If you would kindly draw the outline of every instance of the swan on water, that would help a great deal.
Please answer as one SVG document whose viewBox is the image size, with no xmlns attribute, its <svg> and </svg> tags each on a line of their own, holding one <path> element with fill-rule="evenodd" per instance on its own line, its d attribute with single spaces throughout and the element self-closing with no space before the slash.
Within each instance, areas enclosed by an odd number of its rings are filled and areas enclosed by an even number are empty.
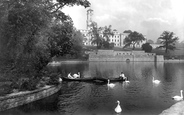
<svg viewBox="0 0 184 115">
<path fill-rule="evenodd" d="M 156 84 L 159 84 L 161 82 L 158 80 L 154 80 L 154 76 L 152 82 Z"/>
<path fill-rule="evenodd" d="M 111 88 L 112 88 L 116 85 L 115 84 L 111 83 L 110 82 L 109 78 L 108 81 L 107 86 Z"/>
<path fill-rule="evenodd" d="M 121 113 L 122 111 L 120 104 L 120 101 L 118 99 L 117 102 L 118 103 L 115 109 L 116 114 L 117 113 Z"/>
<path fill-rule="evenodd" d="M 125 83 L 130 83 L 130 82 L 126 76 Z"/>
<path fill-rule="evenodd" d="M 74 76 L 72 77 L 76 78 L 80 78 L 80 73 L 79 71 L 77 75 L 76 73 L 72 75 Z"/>
<path fill-rule="evenodd" d="M 68 75 L 68 78 L 73 79 L 73 77 L 70 72 Z"/>
<path fill-rule="evenodd" d="M 179 101 L 183 100 L 183 90 L 180 90 L 180 96 L 175 96 L 171 98 L 174 100 Z"/>
<path fill-rule="evenodd" d="M 59 77 L 59 82 L 61 83 L 62 82 L 62 78 Z"/>
</svg>

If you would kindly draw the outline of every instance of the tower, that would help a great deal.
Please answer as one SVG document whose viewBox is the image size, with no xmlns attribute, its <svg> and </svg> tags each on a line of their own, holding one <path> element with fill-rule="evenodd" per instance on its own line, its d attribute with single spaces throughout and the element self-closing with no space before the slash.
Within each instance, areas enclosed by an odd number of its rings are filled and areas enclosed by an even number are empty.
<svg viewBox="0 0 184 115">
<path fill-rule="evenodd" d="M 92 22 L 93 9 L 92 11 L 92 9 L 88 9 L 87 12 L 87 22 L 86 20 L 87 28 L 86 29 L 88 30 Z"/>
</svg>

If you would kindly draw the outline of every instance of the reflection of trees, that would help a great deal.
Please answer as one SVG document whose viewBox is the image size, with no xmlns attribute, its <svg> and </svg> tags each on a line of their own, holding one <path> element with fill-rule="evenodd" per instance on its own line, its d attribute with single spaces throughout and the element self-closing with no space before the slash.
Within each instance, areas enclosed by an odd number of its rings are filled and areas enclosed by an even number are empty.
<svg viewBox="0 0 184 115">
<path fill-rule="evenodd" d="M 59 97 L 59 104 L 58 102 L 59 107 L 59 111 L 62 113 L 72 114 L 76 112 L 80 107 L 81 105 L 80 100 L 84 100 L 81 98 L 85 98 L 83 94 L 85 94 L 85 92 L 83 84 L 82 84 L 79 82 L 69 82 L 65 84 L 63 84 L 63 88 L 61 90 L 61 95 Z"/>
<path fill-rule="evenodd" d="M 108 78 L 113 77 L 118 77 L 119 75 L 122 71 L 126 73 L 129 69 L 128 67 L 127 69 L 127 63 L 125 62 L 91 62 L 93 63 L 89 63 L 89 70 L 92 75 L 93 73 L 93 76 L 98 76 L 100 75 L 104 77 L 110 77 Z"/>
<path fill-rule="evenodd" d="M 142 80 L 142 77 L 147 77 L 153 74 L 152 73 L 152 72 L 154 68 L 154 63 L 152 62 L 134 62 L 132 66 L 134 71 L 135 78 L 141 78 Z"/>
<path fill-rule="evenodd" d="M 68 82 L 63 84 L 61 91 L 61 95 L 59 97 L 59 102 L 58 104 L 59 108 L 59 112 L 63 114 L 75 114 L 82 111 L 82 112 L 86 112 L 95 110 L 99 108 L 103 105 L 101 104 L 105 104 L 109 98 L 109 97 L 106 86 L 102 85 L 98 85 L 86 83 L 80 82 Z M 84 110 L 86 111 L 83 111 Z"/>
<path fill-rule="evenodd" d="M 101 86 L 93 85 L 91 87 L 91 91 L 89 97 L 90 95 L 88 102 L 87 108 L 90 110 L 96 109 L 101 107 L 99 106 L 105 106 L 101 104 L 105 104 L 110 98 L 110 96 L 106 87 L 106 84 L 105 86 L 99 85 Z"/>
<path fill-rule="evenodd" d="M 165 81 L 170 82 L 172 81 L 173 77 L 175 77 L 178 69 L 179 68 L 175 65 L 177 64 L 171 63 L 164 63 L 164 77 Z"/>
</svg>

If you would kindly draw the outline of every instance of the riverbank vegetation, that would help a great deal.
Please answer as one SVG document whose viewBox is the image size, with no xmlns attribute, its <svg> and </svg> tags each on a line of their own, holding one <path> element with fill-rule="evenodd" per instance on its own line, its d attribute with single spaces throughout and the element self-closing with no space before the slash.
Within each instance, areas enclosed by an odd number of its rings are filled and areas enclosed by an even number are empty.
<svg viewBox="0 0 184 115">
<path fill-rule="evenodd" d="M 85 8 L 90 6 L 89 1 L 85 0 L 56 0 L 54 3 L 53 0 L 7 0 L 1 0 L 0 3 L 0 52 L 1 50 L 0 59 L 0 66 L 1 79 L 11 82 L 9 86 L 10 91 L 4 90 L 4 87 L 1 91 L 7 93 L 12 92 L 12 89 L 21 90 L 32 90 L 36 88 L 41 81 L 44 81 L 42 77 L 48 75 L 45 68 L 50 60 L 51 61 L 53 57 L 58 56 L 64 56 L 69 55 L 72 57 L 79 57 L 82 51 L 82 43 L 81 36 L 80 32 L 75 29 L 71 18 L 62 12 L 62 8 L 65 6 L 71 6 L 77 5 L 84 6 Z M 57 74 L 53 75 L 57 77 Z M 48 76 L 46 77 L 53 78 Z"/>
</svg>

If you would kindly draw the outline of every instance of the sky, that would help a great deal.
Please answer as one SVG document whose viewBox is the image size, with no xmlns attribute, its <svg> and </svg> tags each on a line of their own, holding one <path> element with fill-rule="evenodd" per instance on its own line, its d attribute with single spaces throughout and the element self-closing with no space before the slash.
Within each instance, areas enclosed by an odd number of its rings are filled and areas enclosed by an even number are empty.
<svg viewBox="0 0 184 115">
<path fill-rule="evenodd" d="M 91 7 L 90 7 L 93 11 L 93 18 L 92 16 L 93 21 L 97 22 L 98 26 L 101 27 L 112 25 L 112 29 L 116 29 L 118 32 L 122 33 L 126 30 L 130 30 L 139 32 L 146 36 L 147 39 L 152 39 L 150 40 L 156 41 L 161 34 L 165 31 L 170 31 L 175 33 L 175 35 L 179 37 L 179 41 L 183 41 L 184 39 L 184 0 L 87 0 L 91 3 Z M 74 23 L 74 26 L 78 29 L 86 29 L 86 23 L 87 15 L 86 17 L 87 10 L 90 8 L 85 8 L 81 6 L 76 6 L 72 7 L 64 7 L 62 10 L 63 12 L 71 17 Z"/>
</svg>

